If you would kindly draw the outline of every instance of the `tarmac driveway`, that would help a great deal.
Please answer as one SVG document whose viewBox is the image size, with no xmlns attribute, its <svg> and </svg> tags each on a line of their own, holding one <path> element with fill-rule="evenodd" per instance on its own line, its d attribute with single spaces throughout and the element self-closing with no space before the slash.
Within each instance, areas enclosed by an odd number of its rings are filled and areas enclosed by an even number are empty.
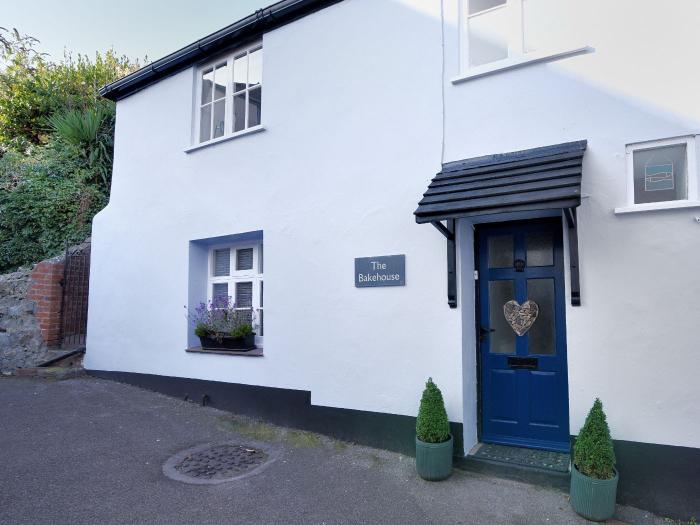
<svg viewBox="0 0 700 525">
<path fill-rule="evenodd" d="M 338 442 L 315 434 L 274 427 L 123 384 L 91 378 L 57 381 L 23 378 L 1 378 L 0 383 L 0 449 L 2 456 L 0 475 L 0 523 L 15 524 L 224 524 L 414 524 L 576 524 L 588 523 L 571 512 L 565 493 L 457 470 L 447 482 L 427 483 L 416 476 L 412 458 L 384 451 Z M 162 467 L 171 456 L 198 444 L 232 442 L 243 444 L 268 443 L 277 458 L 259 473 L 216 485 L 191 485 L 167 478 Z M 635 509 L 619 508 L 619 518 L 631 523 L 660 524 L 669 522 Z"/>
</svg>

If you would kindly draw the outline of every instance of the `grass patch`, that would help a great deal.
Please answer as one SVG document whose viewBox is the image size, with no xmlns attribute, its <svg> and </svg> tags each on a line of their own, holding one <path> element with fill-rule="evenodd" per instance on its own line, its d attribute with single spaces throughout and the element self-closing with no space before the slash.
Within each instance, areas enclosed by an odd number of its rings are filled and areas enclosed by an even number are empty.
<svg viewBox="0 0 700 525">
<path fill-rule="evenodd" d="M 276 427 L 262 423 L 253 421 L 243 421 L 224 416 L 218 418 L 221 426 L 225 429 L 231 431 L 241 434 L 256 440 L 265 441 L 278 441 L 280 438 L 280 432 Z"/>
<path fill-rule="evenodd" d="M 289 430 L 286 435 L 286 440 L 296 448 L 315 448 L 321 446 L 321 440 L 319 435 L 310 432 L 294 430 Z"/>
<path fill-rule="evenodd" d="M 349 444 L 343 441 L 342 441 L 337 440 L 333 442 L 333 446 L 336 451 L 341 452 L 345 451 L 349 446 Z"/>
</svg>

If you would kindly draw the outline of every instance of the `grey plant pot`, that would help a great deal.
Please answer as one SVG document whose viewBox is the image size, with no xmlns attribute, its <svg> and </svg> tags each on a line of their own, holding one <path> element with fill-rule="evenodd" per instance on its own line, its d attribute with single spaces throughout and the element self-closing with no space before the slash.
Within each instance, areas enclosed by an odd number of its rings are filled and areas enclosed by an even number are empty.
<svg viewBox="0 0 700 525">
<path fill-rule="evenodd" d="M 616 495 L 619 476 L 616 470 L 614 477 L 608 480 L 601 480 L 587 476 L 579 472 L 572 463 L 571 473 L 570 494 L 570 501 L 573 508 L 578 514 L 589 520 L 596 521 L 603 521 L 612 517 L 615 511 Z"/>
<path fill-rule="evenodd" d="M 450 476 L 452 471 L 453 457 L 453 438 L 451 434 L 449 440 L 441 443 L 430 443 L 424 442 L 416 437 L 416 469 L 419 475 L 424 479 L 430 481 L 437 481 L 445 479 Z"/>
</svg>

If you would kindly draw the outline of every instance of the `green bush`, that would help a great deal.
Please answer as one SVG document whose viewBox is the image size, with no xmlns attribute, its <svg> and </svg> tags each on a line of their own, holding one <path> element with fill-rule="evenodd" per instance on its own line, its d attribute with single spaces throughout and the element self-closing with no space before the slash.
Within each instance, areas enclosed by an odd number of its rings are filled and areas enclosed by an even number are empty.
<svg viewBox="0 0 700 525">
<path fill-rule="evenodd" d="M 416 425 L 416 432 L 418 439 L 424 442 L 431 443 L 439 443 L 447 441 L 450 436 L 450 432 L 449 423 L 441 391 L 429 377 L 421 399 Z"/>
<path fill-rule="evenodd" d="M 92 217 L 107 203 L 107 195 L 97 185 L 85 183 L 84 179 L 90 176 L 87 169 L 77 161 L 72 148 L 47 146 L 29 156 L 10 151 L 0 158 L 0 245 L 0 274 L 26 264 L 36 262 L 62 252 L 67 245 L 81 242 L 90 235 Z"/>
<path fill-rule="evenodd" d="M 578 471 L 587 476 L 604 480 L 614 478 L 615 454 L 609 429 L 600 399 L 596 399 L 576 440 L 574 448 L 574 463 Z"/>
<path fill-rule="evenodd" d="M 108 202 L 113 155 L 114 103 L 99 96 L 98 88 L 138 68 L 139 64 L 109 51 L 104 54 L 96 53 L 94 58 L 67 53 L 61 61 L 53 61 L 37 50 L 38 40 L 0 27 L 0 274 L 60 253 L 67 245 L 81 242 L 90 235 L 92 217 Z"/>
</svg>

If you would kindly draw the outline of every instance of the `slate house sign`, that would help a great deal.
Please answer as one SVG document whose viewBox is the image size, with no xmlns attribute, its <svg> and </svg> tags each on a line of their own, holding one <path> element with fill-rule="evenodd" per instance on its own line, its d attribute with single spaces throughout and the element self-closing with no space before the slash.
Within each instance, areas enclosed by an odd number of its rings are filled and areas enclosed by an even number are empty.
<svg viewBox="0 0 700 525">
<path fill-rule="evenodd" d="M 355 287 L 401 286 L 405 286 L 405 254 L 398 255 L 355 258 Z"/>
</svg>

